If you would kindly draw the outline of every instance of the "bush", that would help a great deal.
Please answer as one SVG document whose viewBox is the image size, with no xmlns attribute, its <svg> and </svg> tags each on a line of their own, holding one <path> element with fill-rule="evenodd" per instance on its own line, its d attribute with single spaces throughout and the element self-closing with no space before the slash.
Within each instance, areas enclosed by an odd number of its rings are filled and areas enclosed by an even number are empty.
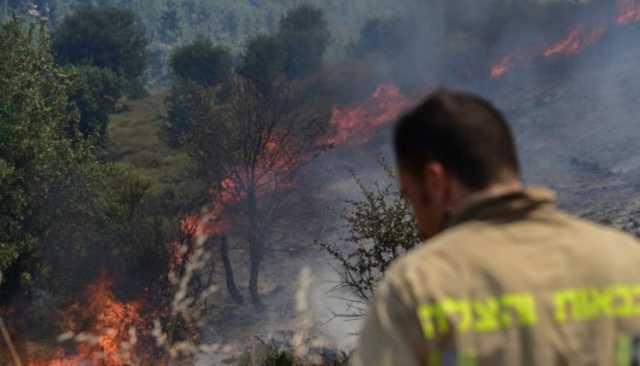
<svg viewBox="0 0 640 366">
<path fill-rule="evenodd" d="M 369 302 L 373 297 L 376 284 L 386 270 L 395 259 L 416 245 L 419 241 L 413 215 L 408 205 L 401 197 L 400 193 L 394 185 L 395 178 L 393 172 L 383 160 L 381 164 L 387 173 L 390 182 L 385 187 L 375 183 L 373 189 L 369 188 L 358 178 L 354 178 L 363 196 L 362 200 L 349 200 L 342 216 L 345 222 L 348 235 L 344 240 L 346 244 L 335 245 L 325 241 L 318 243 L 340 263 L 339 273 L 342 285 L 353 293 L 356 298 L 355 303 Z M 354 315 L 362 315 L 363 309 L 356 306 Z"/>
<path fill-rule="evenodd" d="M 236 365 L 239 366 L 344 366 L 348 365 L 348 355 L 341 352 L 326 350 L 319 351 L 330 351 L 331 356 L 325 355 L 317 355 L 324 359 L 320 363 L 307 361 L 297 359 L 291 350 L 287 349 L 283 349 L 277 345 L 260 342 L 256 345 L 254 350 L 243 353 Z"/>
</svg>

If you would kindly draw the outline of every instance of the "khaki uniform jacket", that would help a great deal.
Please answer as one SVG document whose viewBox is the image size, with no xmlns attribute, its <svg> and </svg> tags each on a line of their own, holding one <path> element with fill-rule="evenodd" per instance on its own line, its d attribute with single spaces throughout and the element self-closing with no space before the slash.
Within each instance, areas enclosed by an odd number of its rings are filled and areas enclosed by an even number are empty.
<svg viewBox="0 0 640 366">
<path fill-rule="evenodd" d="M 370 306 L 352 364 L 365 366 L 484 365 L 636 365 L 640 346 L 640 246 L 635 239 L 621 232 L 573 217 L 555 209 L 553 192 L 539 189 L 530 190 L 472 203 L 451 224 L 448 229 L 396 261 L 387 272 L 377 289 L 375 302 Z"/>
</svg>

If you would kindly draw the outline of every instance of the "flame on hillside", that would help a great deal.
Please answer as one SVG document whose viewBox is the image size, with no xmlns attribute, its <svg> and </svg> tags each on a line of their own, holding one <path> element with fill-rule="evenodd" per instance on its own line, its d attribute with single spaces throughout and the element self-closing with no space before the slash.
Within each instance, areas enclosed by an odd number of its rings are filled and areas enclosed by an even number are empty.
<svg viewBox="0 0 640 366">
<path fill-rule="evenodd" d="M 66 357 L 63 350 L 59 349 L 53 358 L 42 360 L 30 360 L 26 366 L 77 366 L 85 364 L 105 366 L 126 366 L 130 363 L 129 352 L 135 348 L 136 338 L 136 329 L 143 329 L 144 321 L 140 314 L 141 302 L 123 303 L 117 300 L 111 289 L 113 283 L 103 274 L 96 282 L 88 287 L 85 292 L 84 301 L 73 304 L 64 312 L 65 329 L 71 331 L 61 336 L 61 340 L 68 340 L 73 339 L 77 341 L 77 354 L 71 357 Z M 87 329 L 85 324 L 91 324 Z"/>
<path fill-rule="evenodd" d="M 594 44 L 600 40 L 606 32 L 607 30 L 606 26 L 600 26 L 590 31 L 585 31 L 584 27 L 579 26 L 569 33 L 569 34 L 565 39 L 550 47 L 543 53 L 545 57 L 562 56 L 575 56 L 583 49 Z"/>
<path fill-rule="evenodd" d="M 618 15 L 616 21 L 618 25 L 623 25 L 631 23 L 640 22 L 640 2 L 637 0 L 619 0 L 617 5 Z"/>
<path fill-rule="evenodd" d="M 381 84 L 375 90 L 368 100 L 361 104 L 347 107 L 334 106 L 330 123 L 332 133 L 317 140 L 317 144 L 350 145 L 368 142 L 380 126 L 393 120 L 413 104 L 413 100 L 403 95 L 395 85 Z M 182 233 L 193 238 L 204 236 L 212 237 L 225 234 L 230 229 L 230 223 L 225 217 L 225 210 L 245 199 L 246 189 L 243 185 L 249 180 L 246 172 L 238 168 L 223 180 L 217 190 L 211 190 L 213 205 L 206 214 L 187 216 L 182 223 Z M 287 153 L 279 143 L 278 138 L 274 137 L 265 143 L 265 151 L 258 160 L 255 173 L 256 191 L 256 198 L 259 199 L 273 192 L 289 188 L 293 185 L 288 174 L 292 167 L 305 157 Z M 185 251 L 178 242 L 173 247 L 172 266 L 176 267 L 183 264 Z M 280 157 L 273 160 L 273 156 Z"/>
<path fill-rule="evenodd" d="M 514 57 L 510 55 L 505 57 L 499 63 L 492 67 L 491 72 L 491 78 L 493 79 L 497 79 L 503 76 L 509 69 L 513 64 L 514 62 Z"/>
<path fill-rule="evenodd" d="M 606 24 L 598 25 L 577 25 L 572 29 L 560 40 L 550 45 L 534 50 L 533 55 L 540 55 L 546 58 L 563 57 L 572 57 L 577 55 L 585 49 L 598 43 L 610 29 L 610 26 Z M 617 0 L 616 9 L 617 10 L 614 24 L 620 26 L 632 23 L 640 22 L 640 0 Z M 498 79 L 502 77 L 516 64 L 514 55 L 507 55 L 495 64 L 490 71 L 490 75 L 492 79 Z"/>
<path fill-rule="evenodd" d="M 334 131 L 332 135 L 324 139 L 323 143 L 328 143 L 337 145 L 366 143 L 373 137 L 377 128 L 397 118 L 400 114 L 413 105 L 414 101 L 403 95 L 396 86 L 388 84 L 380 84 L 366 102 L 359 105 L 348 107 L 333 107 L 332 116 L 330 124 Z"/>
<path fill-rule="evenodd" d="M 229 176 L 222 180 L 218 189 L 212 189 L 208 192 L 212 195 L 212 205 L 206 214 L 187 216 L 182 223 L 182 232 L 194 238 L 205 236 L 210 237 L 223 235 L 230 229 L 231 224 L 224 214 L 227 209 L 239 203 L 246 198 L 247 190 L 245 186 L 250 180 L 249 173 L 238 167 L 232 171 Z M 255 184 L 256 199 L 260 199 L 272 192 L 289 188 L 293 186 L 288 173 L 298 161 L 305 157 L 298 157 L 285 151 L 286 147 L 279 145 L 278 137 L 274 137 L 265 143 L 263 152 L 258 159 L 257 167 L 253 173 Z"/>
</svg>

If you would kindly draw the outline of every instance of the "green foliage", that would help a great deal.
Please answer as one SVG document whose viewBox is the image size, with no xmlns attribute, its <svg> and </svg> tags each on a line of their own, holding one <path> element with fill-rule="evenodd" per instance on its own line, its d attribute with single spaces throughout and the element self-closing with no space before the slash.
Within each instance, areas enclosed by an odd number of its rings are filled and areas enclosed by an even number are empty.
<svg viewBox="0 0 640 366">
<path fill-rule="evenodd" d="M 258 91 L 264 95 L 268 95 L 272 93 L 272 86 L 274 82 L 285 75 L 287 54 L 279 38 L 273 35 L 258 35 L 249 41 L 242 55 L 240 65 L 237 71 L 242 77 L 253 81 Z"/>
<path fill-rule="evenodd" d="M 14 20 L 3 25 L 0 35 L 0 49 L 12 51 L 0 53 L 0 220 L 2 229 L 0 233 L 0 270 L 5 270 L 15 262 L 19 256 L 32 249 L 36 242 L 38 232 L 43 230 L 37 217 L 38 209 L 44 207 L 48 193 L 54 185 L 61 184 L 70 167 L 77 159 L 76 153 L 68 142 L 62 137 L 62 133 L 69 123 L 69 107 L 66 96 L 70 78 L 54 65 L 48 50 L 47 34 L 43 27 L 31 26 L 28 30 L 22 22 Z"/>
<path fill-rule="evenodd" d="M 128 81 L 140 84 L 147 65 L 147 41 L 144 28 L 139 18 L 131 10 L 127 10 L 105 6 L 103 7 L 82 7 L 75 13 L 66 17 L 57 29 L 54 35 L 53 49 L 59 64 L 66 65 L 91 65 L 109 69 Z"/>
<path fill-rule="evenodd" d="M 211 41 L 201 37 L 189 45 L 176 48 L 171 56 L 170 63 L 173 72 L 177 77 L 199 83 L 205 87 L 213 87 L 220 86 L 223 92 L 228 90 L 232 73 L 233 61 L 229 50 L 222 47 L 214 47 Z"/>
<path fill-rule="evenodd" d="M 363 198 L 359 200 L 346 200 L 347 206 L 342 215 L 348 235 L 343 239 L 346 244 L 337 245 L 325 241 L 318 243 L 340 263 L 341 284 L 348 289 L 357 297 L 357 301 L 367 301 L 373 298 L 375 286 L 384 272 L 394 260 L 418 243 L 419 239 L 410 207 L 402 198 L 394 183 L 395 176 L 384 160 L 381 164 L 387 173 L 390 182 L 383 186 L 376 182 L 372 188 L 367 187 L 363 181 L 356 177 L 353 177 L 362 194 Z M 364 309 L 355 309 L 359 311 Z"/>
<path fill-rule="evenodd" d="M 272 346 L 260 344 L 255 352 L 251 353 L 246 352 L 241 357 L 236 366 L 290 366 L 299 365 L 294 360 L 293 355 L 283 350 L 280 350 Z"/>
<path fill-rule="evenodd" d="M 240 75 L 252 81 L 256 86 L 259 92 L 266 96 L 273 94 L 273 85 L 278 83 L 278 80 L 286 77 L 292 80 L 308 77 L 322 66 L 323 56 L 329 44 L 330 34 L 323 13 L 320 9 L 307 5 L 303 5 L 289 11 L 280 21 L 280 28 L 278 33 L 269 35 L 261 34 L 249 40 L 241 57 L 240 64 L 237 71 Z"/>
<path fill-rule="evenodd" d="M 198 83 L 188 80 L 176 80 L 172 86 L 170 92 L 165 101 L 167 109 L 167 122 L 162 126 L 161 135 L 162 140 L 172 147 L 178 147 L 183 145 L 197 123 L 204 118 L 205 119 L 209 116 L 214 103 L 216 94 L 215 90 L 205 87 Z"/>
<path fill-rule="evenodd" d="M 244 352 L 236 364 L 238 366 L 343 366 L 348 365 L 349 361 L 348 356 L 343 353 L 338 353 L 330 357 L 325 357 L 321 364 L 308 362 L 301 360 L 294 356 L 293 351 L 284 349 L 275 345 L 261 342 L 255 345 L 255 350 Z"/>
<path fill-rule="evenodd" d="M 1 303 L 5 304 L 15 296 L 34 288 L 56 295 L 49 298 L 56 302 L 80 291 L 106 267 L 113 271 L 117 290 L 124 294 L 162 285 L 168 266 L 166 243 L 166 217 L 171 215 L 155 209 L 161 199 L 149 194 L 150 183 L 114 165 L 101 163 L 96 159 L 92 145 L 83 139 L 70 138 L 80 133 L 80 114 L 72 97 L 90 98 L 105 94 L 94 100 L 91 111 L 96 113 L 111 106 L 115 99 L 104 101 L 112 89 L 112 72 L 93 67 L 66 69 L 56 65 L 50 52 L 49 41 L 45 26 L 27 26 L 19 19 L 4 24 L 0 33 L 0 48 L 11 52 L 0 52 L 0 269 L 5 280 L 0 288 Z M 88 97 L 82 90 L 89 85 L 94 89 Z"/>
<path fill-rule="evenodd" d="M 322 65 L 324 55 L 329 45 L 330 35 L 327 22 L 321 9 L 310 5 L 301 5 L 289 11 L 280 21 L 280 27 L 278 36 L 283 44 L 286 55 L 286 72 L 290 79 L 300 79 L 310 75 L 319 69 Z"/>
<path fill-rule="evenodd" d="M 71 101 L 75 104 L 80 113 L 79 130 L 85 138 L 94 138 L 100 142 L 105 142 L 107 125 L 109 118 L 109 113 L 114 112 L 116 105 L 122 94 L 123 82 L 119 76 L 109 69 L 85 65 L 70 68 L 70 72 L 75 75 L 73 87 L 70 97 Z"/>
<path fill-rule="evenodd" d="M 69 133 L 75 134 L 78 127 L 78 114 L 69 98 L 72 88 L 73 78 L 61 68 L 55 65 L 50 52 L 48 35 L 45 26 L 27 25 L 19 20 L 13 20 L 3 25 L 0 35 L 0 49 L 11 51 L 0 54 L 0 270 L 5 272 L 8 287 L 25 287 L 23 272 L 36 273 L 44 269 L 42 261 L 38 260 L 49 247 L 43 244 L 43 239 L 55 232 L 54 228 L 70 214 L 69 208 L 86 209 L 88 204 L 81 188 L 100 174 L 102 168 L 96 161 L 88 145 L 81 141 L 73 141 L 67 137 Z"/>
</svg>

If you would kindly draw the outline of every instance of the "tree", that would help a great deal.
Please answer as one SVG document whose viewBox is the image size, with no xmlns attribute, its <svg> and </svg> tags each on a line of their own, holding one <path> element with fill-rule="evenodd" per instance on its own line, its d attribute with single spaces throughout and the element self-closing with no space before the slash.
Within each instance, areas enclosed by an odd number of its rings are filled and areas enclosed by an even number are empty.
<svg viewBox="0 0 640 366">
<path fill-rule="evenodd" d="M 80 8 L 76 13 L 66 16 L 55 32 L 54 36 L 53 47 L 57 62 L 62 65 L 91 65 L 109 69 L 129 82 L 127 90 L 131 91 L 143 83 L 144 72 L 147 66 L 147 48 L 148 42 L 142 22 L 132 11 L 108 6 L 98 7 L 87 6 Z"/>
<path fill-rule="evenodd" d="M 79 134 L 80 114 L 72 98 L 77 91 L 76 81 L 77 71 L 59 67 L 54 63 L 45 24 L 27 26 L 19 20 L 11 20 L 0 29 L 0 48 L 9 51 L 0 53 L 0 271 L 4 275 L 0 287 L 0 303 L 5 304 L 36 288 L 64 301 L 68 295 L 80 290 L 104 269 L 112 269 L 121 289 L 143 289 L 162 282 L 161 276 L 167 273 L 166 255 L 163 228 L 158 215 L 147 209 L 149 184 L 118 167 L 98 160 L 89 140 L 72 138 Z M 104 70 L 91 68 L 89 72 L 101 74 Z"/>
<path fill-rule="evenodd" d="M 86 65 L 71 68 L 70 72 L 75 75 L 70 97 L 71 101 L 75 104 L 80 113 L 79 130 L 85 138 L 94 138 L 99 142 L 105 142 L 108 119 L 108 114 L 114 112 L 116 104 L 122 95 L 122 88 L 123 82 L 120 77 L 109 69 Z"/>
<path fill-rule="evenodd" d="M 54 64 L 50 51 L 48 35 L 45 24 L 26 26 L 22 21 L 15 19 L 3 25 L 0 34 L 0 49 L 8 51 L 0 53 L 0 269 L 8 280 L 4 285 L 19 287 L 22 281 L 40 268 L 40 263 L 34 259 L 41 253 L 40 240 L 48 235 L 52 226 L 67 214 L 64 208 L 74 204 L 75 184 L 82 179 L 98 173 L 99 167 L 88 145 L 81 141 L 73 142 L 67 137 L 69 132 L 77 130 L 77 114 L 69 100 L 72 79 L 66 72 Z M 58 201 L 61 196 L 68 199 Z"/>
<path fill-rule="evenodd" d="M 355 297 L 351 302 L 354 313 L 345 315 L 358 317 L 363 315 L 365 306 L 373 297 L 376 283 L 380 280 L 384 272 L 396 258 L 405 253 L 417 244 L 419 240 L 412 212 L 394 184 L 395 178 L 391 168 L 382 160 L 381 165 L 389 178 L 389 182 L 383 186 L 376 182 L 371 189 L 361 180 L 354 175 L 354 179 L 363 197 L 359 200 L 346 200 L 347 206 L 342 215 L 348 235 L 344 239 L 344 243 L 337 245 L 323 240 L 317 243 L 340 263 L 339 275 L 341 280 L 340 286 L 346 288 L 352 292 Z"/>
<path fill-rule="evenodd" d="M 258 310 L 262 305 L 258 291 L 258 283 L 260 266 L 278 223 L 295 212 L 291 207 L 295 183 L 302 168 L 322 149 L 315 141 L 323 133 L 325 125 L 314 117 L 315 112 L 299 100 L 300 90 L 296 83 L 283 82 L 274 84 L 272 93 L 265 96 L 252 80 L 238 76 L 234 78 L 229 101 L 223 105 L 210 107 L 199 119 L 187 146 L 190 155 L 196 164 L 198 175 L 206 182 L 213 185 L 212 189 L 214 206 L 212 213 L 218 219 L 231 221 L 237 226 L 249 245 L 250 267 L 250 279 L 249 288 L 252 301 Z"/>
<path fill-rule="evenodd" d="M 209 116 L 212 102 L 216 99 L 216 94 L 215 90 L 203 86 L 195 82 L 188 80 L 175 80 L 172 85 L 169 94 L 165 100 L 165 104 L 167 107 L 167 122 L 162 126 L 161 133 L 161 139 L 171 147 L 179 147 L 183 145 L 199 119 Z"/>
<path fill-rule="evenodd" d="M 308 76 L 319 69 L 322 65 L 324 53 L 326 52 L 330 39 L 330 32 L 322 10 L 310 5 L 301 5 L 289 11 L 280 21 L 280 26 L 278 36 L 281 40 L 285 49 L 286 57 L 286 72 L 290 79 L 300 79 Z"/>
<path fill-rule="evenodd" d="M 271 95 L 272 90 L 272 85 L 280 78 L 285 77 L 286 63 L 287 57 L 286 52 L 279 38 L 272 35 L 259 35 L 249 40 L 241 57 L 237 73 L 247 80 L 251 80 L 258 92 L 265 96 Z"/>
<path fill-rule="evenodd" d="M 171 56 L 170 63 L 173 72 L 177 77 L 199 83 L 205 87 L 220 87 L 223 93 L 228 91 L 229 84 L 231 79 L 233 63 L 231 54 L 229 50 L 223 47 L 214 47 L 210 40 L 199 36 L 192 44 L 176 48 Z"/>
</svg>

